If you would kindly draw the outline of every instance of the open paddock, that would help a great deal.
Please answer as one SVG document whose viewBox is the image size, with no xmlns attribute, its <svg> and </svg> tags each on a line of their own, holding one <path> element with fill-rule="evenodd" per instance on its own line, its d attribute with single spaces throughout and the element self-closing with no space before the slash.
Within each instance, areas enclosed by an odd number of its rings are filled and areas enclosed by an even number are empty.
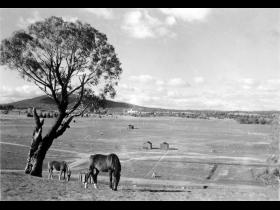
<svg viewBox="0 0 280 210">
<path fill-rule="evenodd" d="M 240 124 L 233 120 L 218 120 L 186 119 L 171 117 L 141 118 L 119 116 L 99 118 L 77 118 L 75 123 L 71 123 L 70 127 L 63 136 L 55 140 L 44 162 L 44 170 L 46 170 L 46 161 L 56 159 L 69 161 L 73 171 L 74 176 L 87 169 L 89 155 L 99 153 L 116 153 L 120 158 L 122 165 L 120 187 L 133 190 L 133 182 L 123 181 L 127 179 L 140 180 L 142 188 L 134 193 L 144 193 L 144 183 L 148 181 L 153 184 L 170 181 L 185 182 L 196 184 L 218 184 L 222 186 L 241 185 L 264 187 L 263 183 L 255 179 L 254 173 L 259 170 L 263 170 L 268 166 L 266 161 L 270 154 L 269 146 L 272 140 L 272 125 L 248 125 Z M 1 176 L 1 180 L 11 181 L 8 174 L 5 170 L 23 170 L 25 165 L 34 125 L 34 119 L 23 116 L 17 116 L 1 115 L 1 171 L 6 174 Z M 145 141 L 151 141 L 153 145 L 153 150 L 145 150 L 141 147 Z M 171 150 L 159 150 L 160 144 L 164 141 L 169 143 Z M 159 196 L 154 200 L 167 198 L 162 195 L 160 189 L 150 188 L 151 193 L 157 192 Z M 44 135 L 54 119 L 45 119 Z M 1 188 L 2 198 L 13 199 L 11 195 Z M 208 198 L 215 200 L 220 192 L 216 189 L 216 194 Z M 127 129 L 128 124 L 133 124 L 138 129 Z M 157 179 L 152 178 L 153 170 L 159 175 Z M 101 173 L 101 179 L 106 176 L 104 182 L 108 182 L 106 173 Z M 127 194 L 117 199 L 124 200 L 128 199 Z M 85 200 L 94 198 L 83 195 Z M 189 197 L 179 197 L 184 200 Z M 14 176 L 21 177 L 18 173 Z M 253 196 L 253 190 L 249 196 Z M 195 200 L 193 196 L 189 200 Z M 134 199 L 140 198 L 135 195 Z M 278 196 L 276 192 L 274 199 Z M 66 196 L 61 197 L 67 200 Z M 44 174 L 45 179 L 48 174 Z M 69 192 L 68 196 L 74 192 Z M 103 198 L 95 198 L 99 200 Z"/>
</svg>

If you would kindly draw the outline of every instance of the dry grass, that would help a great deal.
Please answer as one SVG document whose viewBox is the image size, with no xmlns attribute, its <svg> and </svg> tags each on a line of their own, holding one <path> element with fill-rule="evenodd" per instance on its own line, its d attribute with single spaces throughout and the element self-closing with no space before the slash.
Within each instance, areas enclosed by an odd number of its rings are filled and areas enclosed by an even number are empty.
<svg viewBox="0 0 280 210">
<path fill-rule="evenodd" d="M 92 185 L 85 189 L 84 189 L 82 184 L 73 179 L 67 183 L 63 181 L 45 179 L 33 177 L 17 172 L 7 173 L 5 172 L 1 174 L 1 200 L 26 200 L 30 201 L 47 200 L 58 201 L 67 200 L 100 201 L 104 200 L 109 201 L 149 201 L 172 200 L 188 200 L 192 201 L 199 200 L 219 200 L 223 201 L 228 200 L 278 200 L 278 190 L 274 188 L 241 188 L 236 187 L 232 188 L 227 186 L 221 187 L 201 187 L 191 185 L 184 187 L 177 186 L 134 184 L 130 182 L 121 181 L 118 192 L 110 190 L 107 182 L 103 181 L 99 182 L 99 189 L 94 189 Z"/>
<path fill-rule="evenodd" d="M 204 189 L 186 190 L 173 186 L 142 185 L 135 188 L 132 183 L 122 183 L 119 193 L 110 192 L 107 185 L 101 184 L 101 188 L 98 192 L 92 189 L 84 190 L 77 182 L 71 182 L 66 185 L 60 182 L 30 178 L 21 174 L 11 173 L 1 175 L 1 187 L 2 199 L 7 200 L 133 200 L 269 200 L 277 199 L 278 191 L 271 191 L 265 187 L 255 191 L 250 188 L 237 190 L 230 187 L 231 184 L 237 185 L 242 184 L 250 186 L 263 186 L 263 182 L 251 173 L 252 169 L 262 171 L 266 169 L 267 159 L 271 153 L 270 147 L 272 127 L 267 125 L 241 125 L 232 120 L 202 120 L 171 118 L 115 118 L 90 118 L 78 119 L 65 134 L 54 142 L 51 149 L 66 150 L 65 152 L 50 150 L 47 155 L 44 167 L 45 169 L 47 160 L 56 159 L 66 160 L 72 162 L 80 158 L 79 153 L 93 154 L 98 153 L 117 153 L 122 161 L 122 177 L 147 179 L 151 178 L 148 172 L 153 168 L 164 152 L 158 149 L 147 151 L 142 151 L 142 144 L 148 140 L 152 142 L 154 147 L 159 147 L 160 143 L 164 141 L 170 143 L 170 147 L 175 149 L 169 151 L 168 155 L 157 165 L 156 171 L 162 180 L 188 181 L 190 183 L 216 183 L 223 184 L 223 188 L 216 189 L 208 188 Z M 28 146 L 26 147 L 1 144 L 1 169 L 24 169 L 26 159 L 31 139 L 31 135 L 34 125 L 33 119 L 24 117 L 12 117 L 5 115 L 1 120 L 1 141 Z M 87 162 L 82 163 L 75 168 L 81 171 L 87 167 Z M 44 133 L 50 126 L 53 119 L 46 119 Z M 126 129 L 128 124 L 132 124 L 140 129 L 130 130 Z M 66 152 L 69 150 L 78 154 Z M 218 166 L 213 168 L 214 163 Z"/>
</svg>

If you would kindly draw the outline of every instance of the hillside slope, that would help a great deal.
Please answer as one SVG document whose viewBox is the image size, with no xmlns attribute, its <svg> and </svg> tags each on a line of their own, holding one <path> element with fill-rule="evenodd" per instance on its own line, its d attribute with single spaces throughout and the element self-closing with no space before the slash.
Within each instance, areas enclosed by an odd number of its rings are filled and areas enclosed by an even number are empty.
<svg viewBox="0 0 280 210">
<path fill-rule="evenodd" d="M 20 109 L 25 109 L 31 107 L 36 107 L 37 109 L 52 110 L 56 109 L 56 105 L 53 99 L 47 96 L 40 96 L 38 97 L 32 98 L 6 104 L 4 105 L 11 105 L 15 107 L 13 108 Z M 131 104 L 120 102 L 113 101 L 109 100 L 106 100 L 105 103 L 105 108 L 110 109 L 114 109 L 119 110 L 135 108 L 138 109 L 145 109 L 145 107 L 137 106 Z M 70 99 L 70 105 L 76 100 L 74 99 L 76 98 L 72 97 Z"/>
</svg>

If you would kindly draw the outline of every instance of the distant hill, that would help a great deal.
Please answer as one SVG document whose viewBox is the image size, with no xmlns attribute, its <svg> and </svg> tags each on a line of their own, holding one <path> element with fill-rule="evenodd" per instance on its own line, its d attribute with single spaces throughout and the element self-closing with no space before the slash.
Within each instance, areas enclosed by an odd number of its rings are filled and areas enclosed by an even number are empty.
<svg viewBox="0 0 280 210">
<path fill-rule="evenodd" d="M 32 107 L 36 107 L 38 109 L 51 110 L 55 110 L 56 108 L 57 110 L 56 105 L 53 99 L 47 96 L 41 96 L 33 98 L 5 104 L 2 105 L 11 105 L 15 107 L 13 108 L 20 109 L 24 109 Z M 106 100 L 105 103 L 105 108 L 109 109 L 113 109 L 115 111 L 121 111 L 125 109 L 135 109 L 139 110 L 150 109 L 148 108 L 139 106 L 126 103 L 122 102 L 118 102 L 110 100 Z M 70 97 L 70 106 L 74 101 L 75 103 L 75 99 L 74 97 Z"/>
<path fill-rule="evenodd" d="M 252 112 L 244 111 L 230 111 L 208 110 L 182 110 L 170 109 L 156 108 L 152 108 L 141 106 L 131 104 L 123 102 L 119 102 L 110 100 L 106 100 L 104 109 L 105 108 L 112 112 L 122 112 L 125 110 L 133 109 L 134 110 L 145 112 L 194 112 L 205 113 L 222 112 L 224 113 L 229 112 L 248 113 L 267 114 L 280 113 L 280 111 L 250 111 Z M 24 109 L 32 107 L 36 107 L 37 109 L 50 110 L 57 110 L 56 105 L 53 99 L 47 96 L 43 95 L 38 97 L 23 100 L 6 104 L 0 104 L 3 105 L 12 105 L 14 108 L 19 109 Z M 70 105 L 76 100 L 73 96 L 68 100 L 70 101 Z"/>
</svg>

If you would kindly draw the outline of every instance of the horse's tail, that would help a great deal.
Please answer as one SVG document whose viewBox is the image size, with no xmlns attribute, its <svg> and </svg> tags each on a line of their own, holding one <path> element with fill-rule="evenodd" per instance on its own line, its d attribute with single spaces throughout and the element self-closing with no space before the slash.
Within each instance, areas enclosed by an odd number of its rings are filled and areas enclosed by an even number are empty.
<svg viewBox="0 0 280 210">
<path fill-rule="evenodd" d="M 114 170 L 118 173 L 122 172 L 121 171 L 121 164 L 119 159 L 117 155 L 115 154 L 111 154 L 110 157 L 112 162 L 112 166 Z"/>
</svg>

